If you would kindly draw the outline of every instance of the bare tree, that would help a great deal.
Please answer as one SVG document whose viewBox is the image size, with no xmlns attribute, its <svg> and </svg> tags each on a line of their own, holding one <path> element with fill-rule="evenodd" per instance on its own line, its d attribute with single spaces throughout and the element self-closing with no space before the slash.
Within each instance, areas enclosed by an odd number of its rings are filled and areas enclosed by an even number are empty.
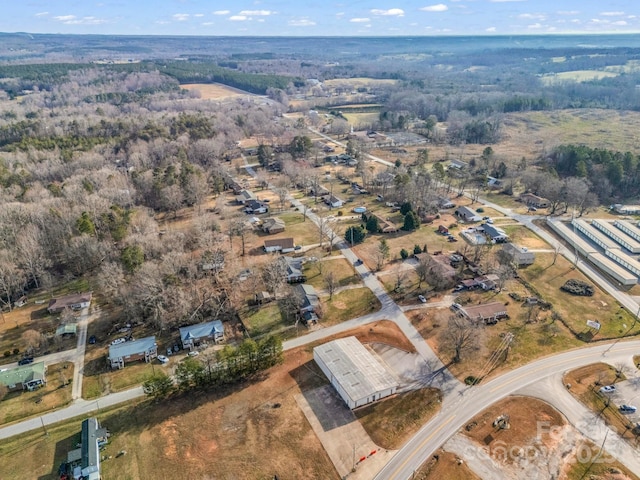
<svg viewBox="0 0 640 480">
<path fill-rule="evenodd" d="M 462 355 L 476 348 L 478 343 L 478 333 L 476 325 L 469 320 L 458 316 L 450 316 L 449 319 L 447 329 L 445 330 L 443 339 L 447 347 L 453 351 L 453 355 L 452 362 L 459 363 L 462 359 Z"/>
<path fill-rule="evenodd" d="M 283 257 L 279 257 L 263 266 L 262 275 L 267 290 L 277 299 L 277 294 L 280 289 L 285 283 L 287 276 L 287 264 Z"/>
<path fill-rule="evenodd" d="M 24 273 L 17 268 L 8 251 L 0 251 L 0 302 L 11 311 L 12 307 L 12 301 L 21 293 L 26 281 Z"/>
<path fill-rule="evenodd" d="M 403 290 L 404 280 L 405 282 L 407 276 L 405 271 L 402 267 L 402 265 L 398 265 L 395 270 L 395 281 L 396 279 L 394 290 L 395 292 L 399 292 Z"/>
<path fill-rule="evenodd" d="M 44 335 L 38 331 L 31 329 L 25 331 L 21 336 L 22 341 L 26 344 L 26 350 L 28 353 L 32 353 L 37 350 L 46 343 L 46 339 Z"/>
<path fill-rule="evenodd" d="M 323 276 L 324 283 L 326 288 L 329 293 L 329 300 L 331 300 L 338 286 L 338 282 L 336 277 L 334 273 L 332 272 L 328 272 L 327 274 Z"/>
<path fill-rule="evenodd" d="M 421 288 L 422 283 L 426 280 L 430 270 L 431 257 L 427 255 L 424 255 L 419 258 L 418 263 L 415 267 L 416 275 L 417 273 L 419 283 L 417 288 Z"/>
</svg>

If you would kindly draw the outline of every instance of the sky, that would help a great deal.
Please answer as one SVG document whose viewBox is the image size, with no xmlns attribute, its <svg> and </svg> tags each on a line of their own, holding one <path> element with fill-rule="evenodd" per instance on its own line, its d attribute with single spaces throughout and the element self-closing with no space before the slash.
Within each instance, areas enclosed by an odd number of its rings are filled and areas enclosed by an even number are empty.
<svg viewBox="0 0 640 480">
<path fill-rule="evenodd" d="M 355 0 L 344 1 L 324 0 L 24 0 L 0 0 L 0 32 L 91 34 L 257 36 L 378 36 L 487 35 L 586 33 L 640 33 L 640 3 L 636 0 Z"/>
</svg>

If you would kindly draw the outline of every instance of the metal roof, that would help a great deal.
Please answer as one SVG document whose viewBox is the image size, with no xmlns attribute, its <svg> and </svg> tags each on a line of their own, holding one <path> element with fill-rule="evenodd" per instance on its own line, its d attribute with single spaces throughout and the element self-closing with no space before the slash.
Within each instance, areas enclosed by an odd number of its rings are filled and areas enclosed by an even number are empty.
<svg viewBox="0 0 640 480">
<path fill-rule="evenodd" d="M 330 370 L 335 380 L 354 403 L 360 399 L 372 396 L 378 392 L 390 389 L 398 386 L 398 382 L 373 355 L 355 336 L 351 336 L 329 342 L 314 348 L 314 352 Z"/>
<path fill-rule="evenodd" d="M 182 341 L 193 339 L 197 339 L 206 337 L 213 336 L 217 333 L 224 334 L 224 328 L 222 322 L 219 320 L 215 320 L 210 322 L 202 323 L 180 328 L 179 330 Z"/>
<path fill-rule="evenodd" d="M 137 340 L 109 346 L 109 359 L 114 359 L 131 355 L 143 353 L 152 349 L 156 346 L 155 335 Z"/>
<path fill-rule="evenodd" d="M 44 362 L 39 362 L 12 368 L 0 373 L 0 384 L 7 386 L 17 385 L 21 385 L 32 380 L 44 379 L 45 367 Z"/>
</svg>

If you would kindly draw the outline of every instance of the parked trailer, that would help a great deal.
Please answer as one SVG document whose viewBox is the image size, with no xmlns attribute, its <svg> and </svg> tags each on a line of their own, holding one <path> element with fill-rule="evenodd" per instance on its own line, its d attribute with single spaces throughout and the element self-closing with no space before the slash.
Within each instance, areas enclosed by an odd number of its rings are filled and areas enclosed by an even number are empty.
<svg viewBox="0 0 640 480">
<path fill-rule="evenodd" d="M 616 228 L 609 222 L 602 220 L 594 219 L 591 223 L 591 225 L 599 230 L 623 247 L 633 253 L 640 253 L 640 242 L 629 236 L 620 230 Z"/>
<path fill-rule="evenodd" d="M 624 220 L 616 220 L 613 225 L 624 232 L 629 236 L 640 242 L 640 229 L 632 223 Z"/>
</svg>

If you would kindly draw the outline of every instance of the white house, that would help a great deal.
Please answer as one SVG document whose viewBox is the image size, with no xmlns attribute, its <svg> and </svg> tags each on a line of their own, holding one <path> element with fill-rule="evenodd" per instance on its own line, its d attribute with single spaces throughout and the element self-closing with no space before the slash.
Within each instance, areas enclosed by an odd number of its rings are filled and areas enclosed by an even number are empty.
<svg viewBox="0 0 640 480">
<path fill-rule="evenodd" d="M 332 208 L 338 208 L 343 206 L 344 202 L 340 199 L 334 195 L 330 195 L 326 197 L 325 196 L 324 202 Z"/>
<path fill-rule="evenodd" d="M 284 238 L 269 240 L 264 240 L 264 252 L 269 253 L 276 252 L 287 253 L 291 252 L 295 250 L 295 246 L 293 238 L 289 237 L 288 238 Z"/>
</svg>

